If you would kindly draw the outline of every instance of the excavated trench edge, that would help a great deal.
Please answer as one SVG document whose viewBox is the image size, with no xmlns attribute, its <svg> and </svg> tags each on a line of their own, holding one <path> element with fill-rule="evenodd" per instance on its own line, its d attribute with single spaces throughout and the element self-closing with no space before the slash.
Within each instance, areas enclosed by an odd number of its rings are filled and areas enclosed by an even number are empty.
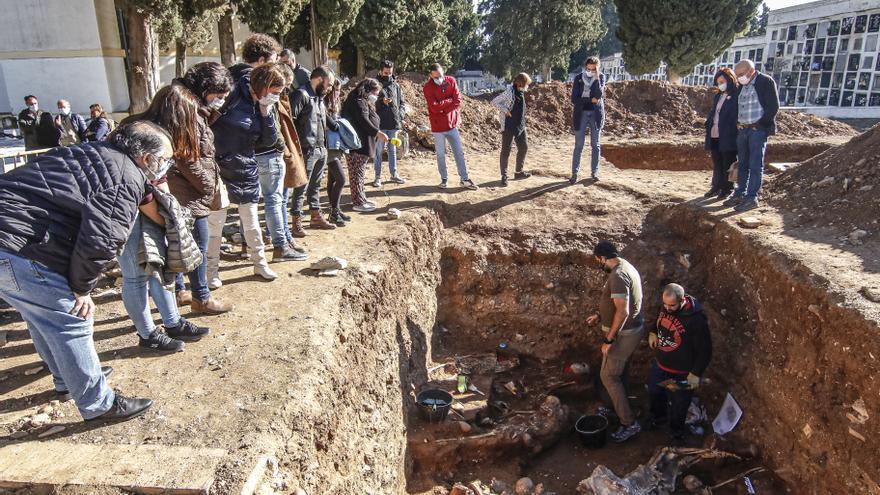
<svg viewBox="0 0 880 495">
<path fill-rule="evenodd" d="M 761 246 L 737 229 L 688 205 L 655 207 L 645 218 L 645 236 L 672 235 L 693 254 L 693 286 L 702 285 L 717 313 L 744 314 L 742 320 L 727 326 L 713 322 L 716 353 L 715 378 L 733 392 L 747 413 L 738 430 L 756 442 L 766 463 L 791 486 L 812 494 L 877 493 L 880 468 L 875 460 L 880 434 L 876 421 L 853 425 L 844 410 L 861 399 L 870 411 L 880 410 L 878 385 L 873 377 L 880 376 L 879 363 L 853 359 L 878 349 L 877 327 L 855 311 L 838 306 L 835 296 L 824 291 L 807 268 Z M 311 393 L 322 407 L 306 410 L 288 409 L 284 415 L 290 435 L 279 449 L 280 469 L 309 493 L 380 494 L 405 493 L 411 466 L 406 450 L 407 416 L 412 403 L 409 392 L 425 381 L 425 358 L 430 355 L 431 336 L 437 314 L 437 289 L 442 285 L 440 263 L 444 230 L 437 213 L 427 212 L 414 215 L 385 240 L 390 263 L 380 273 L 355 275 L 351 285 L 340 297 L 339 337 L 330 348 L 316 349 L 325 365 Z M 627 247 L 628 251 L 644 250 L 647 243 L 636 242 Z M 859 442 L 848 430 L 854 428 L 867 440 Z M 778 323 L 787 321 L 807 335 Z M 356 368 L 362 372 L 347 377 L 345 371 Z M 720 370 L 732 370 L 734 376 L 724 376 Z M 766 416 L 748 413 L 762 409 Z"/>
</svg>

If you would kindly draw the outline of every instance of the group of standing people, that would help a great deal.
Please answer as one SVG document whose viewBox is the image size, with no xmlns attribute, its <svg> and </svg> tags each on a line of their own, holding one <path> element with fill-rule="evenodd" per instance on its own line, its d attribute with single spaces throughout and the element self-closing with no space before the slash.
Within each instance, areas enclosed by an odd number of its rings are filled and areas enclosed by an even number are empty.
<svg viewBox="0 0 880 495">
<path fill-rule="evenodd" d="M 711 152 L 713 163 L 713 174 L 711 188 L 704 196 L 724 201 L 723 205 L 740 212 L 749 211 L 759 206 L 758 198 L 763 181 L 764 163 L 768 138 L 776 132 L 776 118 L 779 108 L 778 94 L 775 81 L 768 75 L 757 71 L 753 62 L 746 59 L 737 63 L 732 71 L 728 68 L 721 69 L 715 76 L 717 92 L 705 123 L 706 135 L 706 149 Z M 738 164 L 736 168 L 736 188 L 730 178 L 730 170 L 734 162 Z"/>
<path fill-rule="evenodd" d="M 24 98 L 26 108 L 19 113 L 18 118 L 19 125 L 25 145 L 27 151 L 81 143 L 105 140 L 113 128 L 114 122 L 104 110 L 100 104 L 95 103 L 90 106 L 90 119 L 87 121 L 80 115 L 71 111 L 70 103 L 63 99 L 57 101 L 58 113 L 54 116 L 40 108 L 38 99 L 33 95 L 29 95 Z"/>
</svg>

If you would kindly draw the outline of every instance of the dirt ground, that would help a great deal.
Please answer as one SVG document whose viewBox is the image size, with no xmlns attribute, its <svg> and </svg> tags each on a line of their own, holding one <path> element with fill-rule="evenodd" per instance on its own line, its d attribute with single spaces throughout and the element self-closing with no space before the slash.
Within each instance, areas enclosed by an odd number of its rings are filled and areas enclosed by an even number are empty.
<svg viewBox="0 0 880 495">
<path fill-rule="evenodd" d="M 536 175 L 499 188 L 497 151 L 468 153 L 468 165 L 480 191 L 461 190 L 450 162 L 450 189 L 441 192 L 433 155 L 421 151 L 400 164 L 408 184 L 367 190 L 381 208 L 374 214 L 355 214 L 351 225 L 331 232 L 313 232 L 303 241 L 312 261 L 331 255 L 346 258 L 352 265 L 338 278 L 317 278 L 305 263 L 274 264 L 281 277 L 271 284 L 257 280 L 246 262 L 224 262 L 220 270 L 224 284 L 215 297 L 237 304 L 234 313 L 191 319 L 212 329 L 208 337 L 177 354 L 163 355 L 141 349 L 118 295 L 110 293 L 99 300 L 94 336 L 101 360 L 116 370 L 109 383 L 127 394 L 152 398 L 157 404 L 141 419 L 102 427 L 82 424 L 72 403 L 60 406 L 64 416 L 52 422 L 67 429 L 44 440 L 35 438 L 41 427 L 22 439 L 0 438 L 0 446 L 53 441 L 111 446 L 152 444 L 226 450 L 215 472 L 212 493 L 240 493 L 244 486 L 258 486 L 261 493 L 375 493 L 426 492 L 432 480 L 441 494 L 467 470 L 407 486 L 413 467 L 408 445 L 413 417 L 411 393 L 427 382 L 426 368 L 442 362 L 458 347 L 495 347 L 502 339 L 513 342 L 521 331 L 527 343 L 552 335 L 522 352 L 547 358 L 564 358 L 566 349 L 579 349 L 595 361 L 598 336 L 584 331 L 579 321 L 593 305 L 599 273 L 585 270 L 593 243 L 600 237 L 614 238 L 646 263 L 669 263 L 644 272 L 655 288 L 681 253 L 668 245 L 656 259 L 640 238 L 662 245 L 660 233 L 652 231 L 650 211 L 685 202 L 675 217 L 680 224 L 710 218 L 731 231 L 715 231 L 721 240 L 735 232 L 787 262 L 794 274 L 828 294 L 828 301 L 808 310 L 833 330 L 835 318 L 876 331 L 880 305 L 858 291 L 864 285 L 880 286 L 875 243 L 841 247 L 835 236 L 816 229 L 805 237 L 786 228 L 782 212 L 767 204 L 751 214 L 764 224 L 756 230 L 741 230 L 732 211 L 699 201 L 709 182 L 708 171 L 616 170 L 605 161 L 602 182 L 568 185 L 571 137 L 532 141 L 527 165 Z M 765 458 L 794 493 L 876 493 L 869 491 L 846 491 L 842 486 L 876 487 L 880 476 L 871 448 L 855 454 L 851 444 L 877 447 L 879 394 L 876 378 L 877 336 L 853 332 L 847 336 L 861 339 L 857 361 L 868 360 L 863 371 L 845 368 L 842 360 L 823 361 L 824 347 L 817 347 L 816 368 L 833 361 L 835 368 L 821 372 L 850 378 L 835 396 L 824 384 L 818 390 L 830 404 L 798 413 L 815 421 L 811 431 L 834 447 L 831 452 L 800 438 L 784 445 L 807 452 L 808 460 L 764 445 Z M 26 373 L 41 364 L 16 313 L 5 309 L 0 318 L 8 343 L 0 349 L 0 427 L 10 434 L 53 397 L 48 372 Z M 652 433 L 625 447 L 608 449 L 604 458 L 579 449 L 572 434 L 564 434 L 560 447 L 532 460 L 528 472 L 560 494 L 573 492 L 574 485 L 602 461 L 620 474 L 646 460 L 663 439 Z M 494 258 L 506 257 L 496 273 L 513 273 L 518 266 L 530 285 L 518 290 L 532 305 L 505 321 L 500 314 L 517 302 L 502 291 L 455 275 L 465 261 L 488 274 Z M 768 430 L 793 439 L 804 434 L 780 417 L 779 410 L 800 403 L 788 394 L 770 403 L 773 391 L 762 388 L 754 400 L 743 399 L 744 407 L 760 408 L 767 417 L 742 427 L 759 441 Z M 841 411 L 859 397 L 867 402 L 871 420 L 852 426 L 864 440 L 848 435 Z M 509 479 L 522 468 L 498 463 L 475 468 L 474 475 L 486 482 L 495 475 Z M 685 277 L 711 285 L 712 270 L 737 271 L 729 265 L 712 268 L 708 258 L 701 269 Z M 709 367 L 719 386 L 705 392 L 713 405 L 722 397 L 724 366 Z M 439 341 L 436 323 L 462 328 L 454 344 Z M 827 487 L 798 491 L 802 484 L 823 476 L 823 467 L 831 471 Z M 677 236 L 678 249 L 690 250 L 686 231 L 676 233 L 660 222 L 654 226 Z M 278 467 L 248 483 L 248 479 L 267 457 Z M 545 298 L 538 288 L 559 279 L 559 295 Z M 772 319 L 773 308 L 756 309 L 751 299 L 742 308 Z M 385 220 L 384 210 L 392 206 L 404 212 L 400 221 Z M 715 321 L 724 320 L 719 309 L 729 307 L 717 288 Z M 834 341 L 836 357 L 856 344 Z M 814 381 L 800 367 L 791 380 Z M 565 303 L 567 291 L 580 285 L 583 292 Z M 747 331 L 764 328 L 746 314 Z M 656 294 L 646 294 L 646 306 L 656 306 Z M 781 361 L 766 369 L 785 369 L 784 356 Z M 849 485 L 837 479 L 848 476 L 859 481 Z M 162 472 L 161 462 L 143 470 Z"/>
</svg>

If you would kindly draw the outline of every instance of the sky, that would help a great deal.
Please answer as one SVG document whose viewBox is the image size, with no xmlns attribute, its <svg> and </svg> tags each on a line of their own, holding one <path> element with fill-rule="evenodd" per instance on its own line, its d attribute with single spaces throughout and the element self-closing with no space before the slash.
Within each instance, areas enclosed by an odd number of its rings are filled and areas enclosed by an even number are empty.
<svg viewBox="0 0 880 495">
<path fill-rule="evenodd" d="M 814 0 L 765 0 L 764 3 L 772 10 L 774 10 L 792 6 L 807 3 Z"/>
</svg>

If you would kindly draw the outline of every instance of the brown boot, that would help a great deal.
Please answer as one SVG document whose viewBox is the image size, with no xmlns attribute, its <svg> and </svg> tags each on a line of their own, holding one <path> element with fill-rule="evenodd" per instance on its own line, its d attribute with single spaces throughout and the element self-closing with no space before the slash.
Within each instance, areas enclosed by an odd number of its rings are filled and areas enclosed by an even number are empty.
<svg viewBox="0 0 880 495">
<path fill-rule="evenodd" d="M 234 310 L 234 305 L 222 303 L 209 296 L 208 300 L 202 301 L 197 299 L 193 299 L 190 306 L 193 313 L 210 314 L 221 314 Z"/>
<path fill-rule="evenodd" d="M 193 301 L 191 291 L 184 290 L 176 293 L 176 299 L 178 307 L 190 305 L 191 301 Z"/>
<path fill-rule="evenodd" d="M 311 210 L 310 227 L 315 229 L 326 230 L 331 230 L 336 229 L 336 226 L 328 222 L 324 217 L 320 210 Z"/>
<path fill-rule="evenodd" d="M 306 237 L 308 235 L 304 228 L 302 222 L 302 218 L 300 214 L 296 216 L 292 216 L 291 225 L 291 234 L 293 237 L 300 238 Z"/>
</svg>

